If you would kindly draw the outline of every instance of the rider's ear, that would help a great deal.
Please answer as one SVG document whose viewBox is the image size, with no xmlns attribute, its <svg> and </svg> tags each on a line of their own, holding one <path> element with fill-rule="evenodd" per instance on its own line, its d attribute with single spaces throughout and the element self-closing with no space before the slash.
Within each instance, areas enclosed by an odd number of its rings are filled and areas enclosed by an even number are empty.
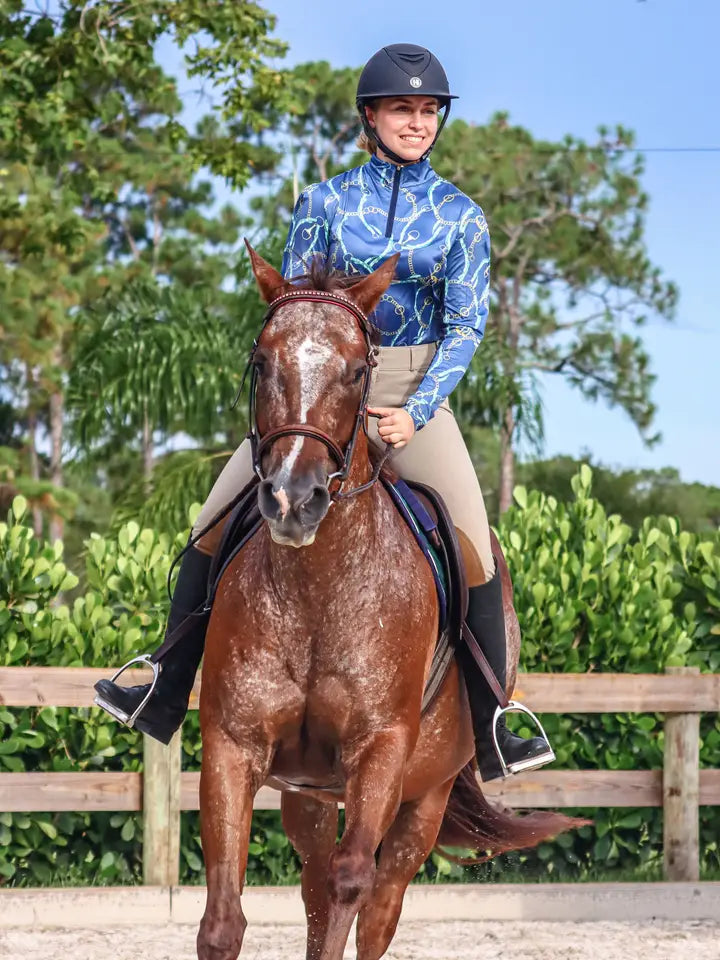
<svg viewBox="0 0 720 960">
<path fill-rule="evenodd" d="M 386 291 L 393 279 L 400 254 L 397 253 L 384 262 L 379 268 L 359 282 L 346 289 L 346 292 L 365 314 L 370 314 L 378 304 L 382 295 Z"/>
<path fill-rule="evenodd" d="M 266 302 L 270 303 L 283 294 L 293 289 L 292 285 L 276 270 L 257 253 L 245 238 L 245 244 L 250 257 L 252 269 L 261 295 Z"/>
</svg>

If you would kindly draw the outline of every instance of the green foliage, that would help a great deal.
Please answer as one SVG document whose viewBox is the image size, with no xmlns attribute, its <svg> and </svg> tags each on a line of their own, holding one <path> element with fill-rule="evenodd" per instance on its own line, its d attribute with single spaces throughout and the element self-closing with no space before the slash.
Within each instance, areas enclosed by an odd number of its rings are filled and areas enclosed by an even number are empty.
<svg viewBox="0 0 720 960">
<path fill-rule="evenodd" d="M 196 176 L 201 166 L 240 187 L 268 163 L 265 154 L 250 139 L 268 124 L 267 112 L 290 109 L 289 90 L 272 61 L 284 53 L 285 46 L 271 35 L 275 20 L 258 4 L 164 0 L 127 4 L 111 0 L 60 0 L 44 10 L 11 0 L 0 5 L 0 307 L 4 331 L 0 343 L 0 380 L 30 435 L 21 439 L 32 455 L 23 469 L 34 480 L 53 484 L 45 497 L 33 496 L 33 506 L 50 514 L 54 534 L 61 535 L 60 514 L 68 516 L 71 507 L 58 501 L 63 481 L 63 431 L 68 423 L 64 405 L 69 373 L 77 380 L 76 349 L 87 346 L 83 321 L 90 309 L 118 298 L 137 279 L 179 286 L 173 300 L 192 299 L 187 321 L 205 312 L 237 332 L 246 316 L 228 292 L 234 280 L 239 231 L 248 221 L 229 206 L 214 210 L 212 185 Z M 179 46 L 187 76 L 213 86 L 212 112 L 192 131 L 183 125 L 176 77 L 167 76 L 156 57 L 168 40 Z M 198 435 L 198 407 L 207 413 L 209 393 L 222 387 L 222 371 L 206 366 L 197 376 L 197 390 L 185 394 L 173 421 L 179 430 Z M 126 417 L 118 430 L 118 398 L 115 394 L 112 421 L 103 427 L 117 445 L 128 441 L 142 447 L 146 475 L 153 460 L 153 423 Z M 170 333 L 165 327 L 166 363 L 183 352 L 185 335 L 175 315 Z M 145 361 L 142 343 L 128 377 L 128 388 L 156 373 Z M 35 455 L 37 427 L 45 426 L 53 439 L 49 465 Z M 85 390 L 83 413 L 101 419 L 106 413 L 96 390 L 90 401 Z M 217 401 L 210 421 L 202 419 L 203 438 L 212 437 L 218 428 Z M 106 361 L 117 375 L 119 346 Z M 232 362 L 227 351 L 215 359 L 216 368 Z M 122 338 L 113 328 L 105 348 Z M 12 489 L 31 495 L 23 480 Z M 167 377 L 157 377 L 157 387 L 167 387 Z M 189 405 L 192 409 L 187 424 L 181 420 Z M 156 310 L 172 313 L 165 301 Z"/>
<path fill-rule="evenodd" d="M 355 95 L 360 68 L 333 69 L 327 61 L 302 62 L 286 72 L 284 81 L 291 92 L 292 105 L 289 110 L 270 112 L 268 118 L 272 132 L 272 139 L 290 162 L 276 166 L 272 189 L 251 199 L 251 207 L 260 214 L 261 222 L 284 239 L 288 220 L 300 190 L 308 184 L 326 180 L 353 164 L 349 162 L 352 147 L 360 128 L 355 102 Z M 364 156 L 358 153 L 355 158 L 363 163 Z"/>
<path fill-rule="evenodd" d="M 204 165 L 235 183 L 243 184 L 249 176 L 254 151 L 240 131 L 263 129 L 267 119 L 261 106 L 280 106 L 288 96 L 280 72 L 266 61 L 284 54 L 285 44 L 269 36 L 275 19 L 254 2 L 231 4 L 216 0 L 154 0 L 150 3 L 128 4 L 112 0 L 60 0 L 50 11 L 30 10 L 19 0 L 7 0 L 0 15 L 0 103 L 0 136 L 6 155 L 13 161 L 49 164 L 56 169 L 94 153 L 87 164 L 77 164 L 77 180 L 86 179 L 81 195 L 108 171 L 115 141 L 133 141 L 139 116 L 151 116 L 164 133 L 166 159 L 184 142 L 196 168 Z M 193 139 L 178 119 L 180 107 L 174 80 L 165 74 L 155 60 L 158 42 L 169 36 L 183 51 L 187 76 L 211 82 L 217 98 L 219 119 L 230 126 L 210 139 Z"/>
<path fill-rule="evenodd" d="M 591 496 L 592 470 L 585 464 L 571 481 L 575 500 L 564 504 L 539 492 L 515 488 L 516 505 L 502 521 L 500 531 L 518 598 L 518 613 L 523 634 L 523 662 L 526 669 L 578 672 L 589 671 L 651 672 L 690 661 L 710 670 L 717 670 L 717 644 L 708 640 L 717 624 L 720 601 L 720 558 L 718 533 L 703 538 L 680 530 L 676 518 L 645 519 L 636 537 L 618 515 L 607 515 L 600 502 Z"/>
<path fill-rule="evenodd" d="M 523 637 L 521 669 L 531 672 L 662 672 L 666 666 L 696 665 L 705 671 L 718 672 L 720 659 L 720 534 L 701 536 L 682 530 L 672 516 L 645 520 L 636 535 L 617 515 L 608 515 L 600 502 L 591 496 L 592 470 L 585 464 L 571 480 L 574 499 L 566 504 L 549 495 L 516 487 L 514 505 L 502 518 L 499 533 L 514 580 L 516 605 Z M 569 878 L 600 863 L 611 868 L 634 864 L 653 871 L 662 852 L 662 812 L 658 809 L 629 810 L 600 809 L 584 812 L 595 821 L 594 831 L 583 830 L 524 854 L 501 859 L 489 869 L 500 872 L 507 863 L 521 863 L 528 873 L 543 875 L 547 870 Z M 662 767 L 663 727 L 661 716 L 617 714 L 584 715 L 580 713 L 543 716 L 542 721 L 556 749 L 559 767 L 571 769 L 652 769 Z M 703 810 L 701 846 L 705 869 L 717 868 L 720 861 L 715 838 L 720 827 L 720 809 Z M 720 718 L 706 715 L 701 720 L 701 765 L 711 767 L 720 766 Z"/>
<path fill-rule="evenodd" d="M 648 516 L 672 515 L 678 517 L 681 527 L 691 532 L 715 531 L 720 525 L 720 488 L 696 483 L 685 483 L 681 481 L 678 471 L 668 467 L 658 470 L 613 470 L 592 462 L 591 457 L 580 461 L 567 456 L 558 456 L 551 459 L 519 463 L 517 473 L 519 482 L 528 487 L 565 500 L 571 497 L 571 479 L 578 471 L 582 462 L 587 462 L 593 471 L 593 494 L 603 505 L 608 513 L 619 513 L 623 520 L 637 529 Z"/>
<path fill-rule="evenodd" d="M 128 523 L 112 541 L 93 534 L 87 544 L 85 577 L 88 588 L 69 605 L 55 602 L 59 592 L 73 589 L 79 580 L 62 562 L 62 544 L 44 545 L 25 524 L 26 504 L 20 496 L 14 502 L 7 523 L 0 523 L 0 664 L 77 666 L 118 664 L 156 645 L 162 634 L 168 606 L 166 583 L 171 559 L 186 541 L 182 534 L 173 539 Z M 42 883 L 69 881 L 100 883 L 137 881 L 141 875 L 141 818 L 134 814 L 102 814 L 79 813 L 13 814 L 0 814 L 0 875 L 13 882 Z M 141 770 L 142 742 L 139 733 L 117 726 L 98 708 L 74 710 L 49 706 L 39 710 L 0 710 L 0 771 Z"/>
<path fill-rule="evenodd" d="M 681 530 L 673 517 L 646 521 L 636 535 L 618 516 L 608 514 L 590 492 L 592 473 L 586 465 L 573 479 L 574 499 L 569 503 L 518 486 L 515 506 L 503 516 L 500 533 L 514 578 L 517 608 L 523 632 L 523 669 L 535 672 L 660 672 L 668 665 L 694 664 L 707 671 L 720 672 L 720 536 L 701 536 Z M 184 533 L 173 539 L 128 521 L 113 539 L 92 535 L 86 543 L 85 591 L 68 605 L 53 602 L 59 590 L 70 590 L 77 581 L 64 565 L 60 546 L 48 547 L 34 538 L 26 525 L 26 504 L 17 497 L 7 523 L 0 525 L 0 664 L 113 665 L 157 646 L 167 611 L 166 580 L 171 558 L 185 542 Z M 14 883 L 84 882 L 89 883 L 138 882 L 141 871 L 141 820 L 137 814 L 7 814 L 0 815 L 0 875 Z M 656 878 L 662 841 L 661 810 L 605 809 L 586 811 L 596 823 L 532 851 L 508 855 L 466 872 L 433 855 L 420 873 L 423 881 L 470 878 L 584 878 L 604 869 L 632 870 L 635 877 Z M 0 770 L 140 770 L 142 747 L 138 734 L 113 723 L 97 709 L 70 710 L 47 707 L 41 710 L 0 710 Z M 578 714 L 543 716 L 562 769 L 650 769 L 662 766 L 662 717 L 653 715 Z M 297 881 L 299 865 L 274 813 L 266 812 L 254 817 L 247 879 L 252 883 L 285 883 Z M 182 823 L 181 872 L 183 882 L 201 882 L 204 877 L 197 814 L 185 814 Z M 719 870 L 719 809 L 701 810 L 701 847 L 704 871 Z M 702 718 L 701 765 L 720 767 L 720 719 L 708 715 Z M 183 767 L 197 770 L 202 755 L 197 713 L 191 713 L 183 726 Z"/>
<path fill-rule="evenodd" d="M 231 397 L 238 381 L 240 361 L 248 335 L 242 322 L 232 321 L 217 310 L 208 291 L 185 292 L 181 289 L 137 281 L 98 311 L 80 339 L 71 378 L 69 400 L 74 410 L 77 434 L 85 444 L 106 434 L 108 430 L 128 427 L 138 435 L 147 427 L 166 436 L 181 425 L 192 434 L 208 433 L 221 405 Z"/>
</svg>

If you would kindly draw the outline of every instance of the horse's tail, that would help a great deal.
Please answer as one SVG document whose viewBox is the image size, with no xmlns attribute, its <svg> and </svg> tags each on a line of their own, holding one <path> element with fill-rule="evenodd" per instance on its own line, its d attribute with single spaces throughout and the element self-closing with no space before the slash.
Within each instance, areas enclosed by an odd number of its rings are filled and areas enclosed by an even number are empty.
<svg viewBox="0 0 720 960">
<path fill-rule="evenodd" d="M 493 806 L 485 797 L 477 780 L 473 763 L 468 763 L 458 774 L 450 794 L 435 848 L 443 856 L 455 862 L 466 864 L 480 863 L 506 851 L 533 847 L 553 837 L 559 833 L 591 823 L 584 819 L 574 818 L 550 811 L 534 811 L 520 816 Z M 445 850 L 445 846 L 460 848 L 477 851 L 477 856 L 466 858 L 457 857 Z"/>
</svg>

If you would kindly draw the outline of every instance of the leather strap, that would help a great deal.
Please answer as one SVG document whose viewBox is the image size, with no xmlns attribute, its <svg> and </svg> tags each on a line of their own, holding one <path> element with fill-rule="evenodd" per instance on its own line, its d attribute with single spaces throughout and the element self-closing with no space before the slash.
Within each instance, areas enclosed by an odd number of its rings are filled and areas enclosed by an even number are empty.
<svg viewBox="0 0 720 960">
<path fill-rule="evenodd" d="M 174 630 L 166 634 L 162 644 L 153 653 L 150 657 L 151 662 L 158 662 L 178 643 L 182 640 L 196 622 L 196 618 L 209 615 L 210 609 L 208 600 L 213 582 L 213 566 L 211 565 L 208 580 L 208 587 L 205 601 L 193 611 L 188 612 L 185 617 Z M 212 519 L 195 537 L 191 537 L 187 544 L 174 560 L 168 574 L 168 593 L 172 602 L 174 598 L 170 593 L 170 580 L 174 567 L 187 551 L 191 549 L 212 529 L 221 521 L 239 504 L 253 493 L 257 480 L 253 477 L 228 504 L 219 511 Z"/>
<path fill-rule="evenodd" d="M 501 708 L 507 708 L 509 701 L 494 672 L 490 664 L 472 632 L 467 625 L 467 623 L 463 622 L 462 629 L 462 637 L 469 651 L 484 677 Z"/>
<path fill-rule="evenodd" d="M 267 431 L 259 440 L 257 447 L 258 460 L 269 446 L 278 439 L 288 436 L 303 436 L 320 441 L 327 447 L 335 460 L 338 467 L 343 467 L 345 455 L 337 443 L 323 431 L 308 424 L 296 424 L 292 423 Z"/>
</svg>

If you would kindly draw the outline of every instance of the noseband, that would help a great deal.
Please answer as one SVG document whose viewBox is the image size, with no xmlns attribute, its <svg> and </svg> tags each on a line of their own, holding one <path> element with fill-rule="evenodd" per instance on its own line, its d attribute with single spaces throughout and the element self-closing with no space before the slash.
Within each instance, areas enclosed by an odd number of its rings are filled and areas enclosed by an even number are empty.
<svg viewBox="0 0 720 960">
<path fill-rule="evenodd" d="M 253 469 L 261 481 L 266 479 L 262 471 L 261 463 L 262 457 L 276 440 L 289 436 L 301 436 L 320 441 L 328 450 L 338 469 L 329 475 L 327 481 L 328 490 L 333 481 L 339 481 L 339 485 L 330 495 L 333 501 L 343 500 L 360 493 L 372 486 L 378 478 L 380 471 L 392 448 L 387 447 L 374 469 L 370 481 L 345 493 L 341 490 L 349 472 L 360 428 L 366 432 L 367 406 L 371 384 L 372 369 L 377 366 L 377 349 L 372 343 L 368 318 L 351 299 L 338 293 L 302 289 L 285 293 L 271 302 L 263 319 L 260 333 L 254 342 L 243 381 L 250 371 L 248 430 L 247 436 L 251 445 Z M 258 380 L 258 367 L 255 357 L 260 337 L 272 317 L 280 307 L 291 302 L 304 302 L 325 303 L 342 308 L 353 316 L 358 323 L 365 339 L 367 350 L 361 398 L 350 441 L 344 451 L 326 432 L 309 424 L 292 423 L 274 428 L 260 437 L 257 425 L 256 399 Z"/>
</svg>

